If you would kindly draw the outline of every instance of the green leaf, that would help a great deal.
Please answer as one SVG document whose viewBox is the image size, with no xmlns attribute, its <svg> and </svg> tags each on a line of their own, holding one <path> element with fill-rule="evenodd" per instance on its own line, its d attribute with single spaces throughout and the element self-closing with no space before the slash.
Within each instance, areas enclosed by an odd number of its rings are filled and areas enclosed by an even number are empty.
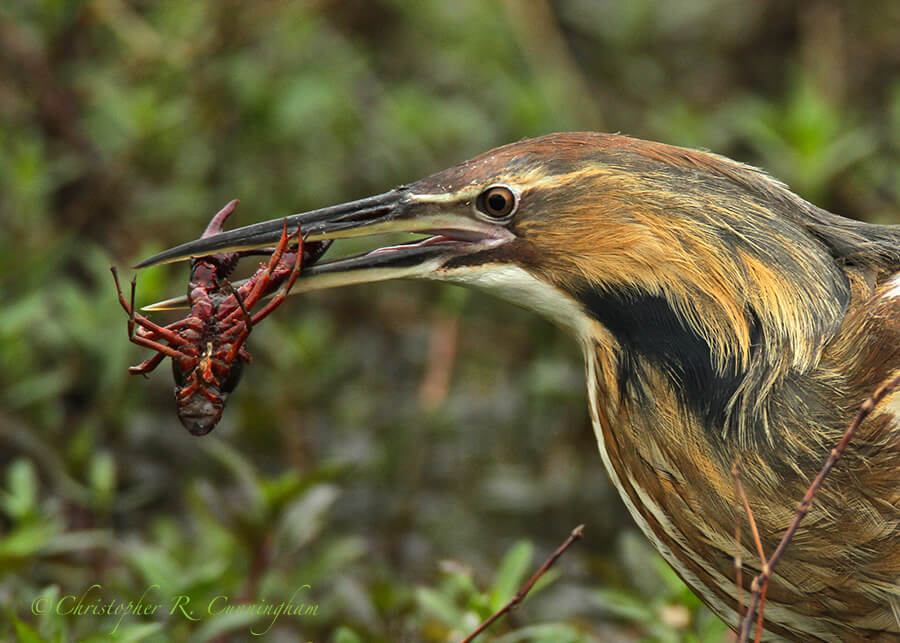
<svg viewBox="0 0 900 643">
<path fill-rule="evenodd" d="M 721 619 L 707 611 L 699 616 L 706 618 L 700 618 L 700 627 L 698 628 L 697 639 L 699 643 L 721 643 L 728 640 L 730 629 Z"/>
<path fill-rule="evenodd" d="M 587 640 L 572 626 L 560 623 L 549 623 L 526 626 L 494 639 L 494 643 L 518 643 L 522 642 L 533 643 L 580 643 Z"/>
<path fill-rule="evenodd" d="M 161 592 L 166 594 L 177 593 L 184 585 L 184 572 L 176 562 L 164 551 L 156 547 L 144 546 L 136 546 L 129 551 L 129 558 L 131 565 L 137 568 L 146 583 L 159 586 Z"/>
<path fill-rule="evenodd" d="M 261 616 L 250 612 L 236 611 L 229 614 L 223 614 L 206 621 L 195 633 L 190 639 L 190 643 L 204 643 L 221 637 L 225 634 L 239 629 L 244 630 L 246 640 L 264 640 L 268 637 L 264 635 L 251 636 L 250 630 L 258 634 L 268 629 L 272 616 Z M 265 634 L 272 634 L 270 630 Z"/>
<path fill-rule="evenodd" d="M 17 637 L 18 643 L 45 643 L 44 639 L 33 629 L 28 625 L 13 615 L 13 622 Z"/>
<path fill-rule="evenodd" d="M 117 639 L 118 643 L 137 643 L 145 639 L 152 634 L 163 630 L 163 625 L 160 623 L 146 623 L 142 624 L 136 624 L 120 629 L 120 637 Z"/>
<path fill-rule="evenodd" d="M 38 552 L 61 531 L 61 526 L 49 521 L 32 524 L 23 525 L 16 528 L 0 541 L 0 558 L 6 557 L 17 558 L 30 556 Z"/>
<path fill-rule="evenodd" d="M 109 452 L 104 451 L 95 455 L 91 461 L 89 477 L 90 479 L 90 486 L 94 494 L 95 500 L 100 507 L 107 508 L 110 506 L 115 492 L 117 475 L 115 462 L 112 456 Z"/>
<path fill-rule="evenodd" d="M 445 584 L 455 596 L 465 596 L 477 599 L 482 596 L 476 586 L 471 569 L 456 562 L 451 560 L 445 560 L 440 563 L 441 572 L 444 574 Z"/>
<path fill-rule="evenodd" d="M 163 624 L 159 623 L 143 623 L 141 624 L 134 624 L 117 628 L 115 633 L 105 632 L 100 632 L 82 640 L 82 643 L 104 643 L 111 641 L 118 643 L 138 643 L 163 630 Z"/>
<path fill-rule="evenodd" d="M 416 588 L 415 598 L 424 611 L 428 612 L 450 628 L 456 627 L 462 622 L 463 616 L 462 612 L 455 606 L 451 600 L 440 593 L 429 588 L 423 587 Z"/>
<path fill-rule="evenodd" d="M 214 438 L 209 438 L 201 442 L 207 453 L 217 459 L 241 484 L 242 489 L 247 495 L 245 514 L 259 520 L 265 519 L 267 507 L 262 489 L 263 485 L 252 462 L 232 446 L 225 442 Z"/>
<path fill-rule="evenodd" d="M 289 505 L 283 513 L 283 517 L 278 530 L 278 541 L 284 553 L 293 553 L 314 539 L 324 526 L 328 511 L 339 496 L 339 489 L 335 485 L 323 484 L 312 487 L 302 496 Z"/>
<path fill-rule="evenodd" d="M 612 589 L 592 591 L 591 597 L 597 606 L 615 616 L 631 621 L 640 623 L 657 620 L 655 611 L 644 601 L 636 598 L 624 592 Z"/>
<path fill-rule="evenodd" d="M 332 638 L 332 643 L 363 643 L 363 639 L 361 638 L 349 628 L 345 626 L 340 626 L 335 632 Z"/>
<path fill-rule="evenodd" d="M 534 547 L 529 541 L 519 541 L 506 553 L 501 562 L 492 587 L 490 591 L 490 603 L 492 611 L 496 611 L 512 598 L 521 586 L 526 578 L 533 557 Z"/>
<path fill-rule="evenodd" d="M 61 533 L 46 543 L 41 552 L 48 555 L 96 548 L 105 548 L 111 546 L 114 541 L 114 532 L 110 530 L 96 529 L 94 530 L 85 530 Z"/>
<path fill-rule="evenodd" d="M 38 499 L 38 482 L 37 475 L 32 461 L 22 458 L 18 458 L 7 469 L 7 482 L 8 492 L 3 494 L 0 498 L 4 510 L 11 518 L 19 520 L 35 512 Z"/>
</svg>

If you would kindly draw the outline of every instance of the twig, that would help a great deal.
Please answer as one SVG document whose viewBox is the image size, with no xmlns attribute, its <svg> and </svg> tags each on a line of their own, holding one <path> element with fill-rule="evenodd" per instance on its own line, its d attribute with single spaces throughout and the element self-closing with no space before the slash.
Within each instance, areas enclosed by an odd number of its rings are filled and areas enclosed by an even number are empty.
<svg viewBox="0 0 900 643">
<path fill-rule="evenodd" d="M 813 498 L 824 479 L 844 452 L 848 444 L 862 423 L 882 400 L 900 385 L 900 373 L 894 378 L 883 384 L 867 399 L 862 403 L 857 414 L 838 443 L 831 451 L 822 468 L 807 490 L 803 498 L 799 503 L 793 520 L 767 563 L 762 557 L 762 570 L 753 580 L 751 586 L 752 594 L 738 634 L 738 643 L 745 643 L 748 639 L 757 609 L 759 606 L 759 617 L 757 621 L 757 641 L 761 633 L 766 588 L 776 566 L 790 542 L 800 523 L 809 512 Z"/>
<path fill-rule="evenodd" d="M 746 513 L 753 538 L 762 566 L 765 568 L 767 563 L 763 547 L 756 524 L 755 519 L 742 485 L 738 476 L 735 481 L 737 492 Z M 739 476 L 739 472 L 735 466 L 734 470 Z"/>
<path fill-rule="evenodd" d="M 769 563 L 767 562 L 764 550 L 752 510 L 749 505 L 743 486 L 740 480 L 738 466 L 736 462 L 732 470 L 736 487 L 736 491 L 745 511 L 763 571 L 769 569 Z M 759 643 L 761 635 L 762 627 L 763 605 L 764 607 L 767 587 L 767 582 L 764 582 L 759 591 L 760 599 L 760 607 L 758 611 L 756 636 L 755 643 Z M 758 580 L 754 579 L 754 584 Z"/>
<path fill-rule="evenodd" d="M 470 643 L 502 616 L 517 607 L 532 589 L 535 584 L 575 541 L 583 538 L 583 524 L 574 528 L 568 537 L 544 562 L 533 575 L 516 593 L 509 601 L 493 614 L 459 643 Z"/>
<path fill-rule="evenodd" d="M 246 603 L 251 602 L 259 587 L 260 582 L 264 574 L 267 570 L 271 561 L 272 553 L 272 538 L 271 533 L 260 535 L 258 542 L 254 543 L 250 565 L 245 583 L 237 598 L 237 603 Z"/>
<path fill-rule="evenodd" d="M 428 355 L 425 372 L 423 376 L 419 391 L 419 401 L 421 406 L 428 410 L 433 410 L 440 406 L 447 396 L 457 349 L 457 344 L 459 325 L 459 314 L 441 314 L 432 321 L 430 332 Z"/>
<path fill-rule="evenodd" d="M 734 563 L 736 578 L 736 582 L 738 609 L 738 622 L 743 621 L 743 586 L 742 571 L 743 563 L 741 553 L 741 535 L 740 512 L 742 505 L 739 501 L 735 501 L 735 550 Z M 737 499 L 742 495 L 742 488 L 739 477 L 739 455 L 735 460 L 732 467 L 731 473 L 735 486 L 735 493 Z"/>
</svg>

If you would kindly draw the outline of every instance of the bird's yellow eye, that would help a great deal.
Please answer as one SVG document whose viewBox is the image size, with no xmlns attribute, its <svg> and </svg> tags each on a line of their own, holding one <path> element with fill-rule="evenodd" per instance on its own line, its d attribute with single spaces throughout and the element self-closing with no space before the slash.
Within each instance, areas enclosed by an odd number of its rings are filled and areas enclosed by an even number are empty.
<svg viewBox="0 0 900 643">
<path fill-rule="evenodd" d="M 476 201 L 476 207 L 479 212 L 494 220 L 507 219 L 515 212 L 518 204 L 518 199 L 516 194 L 508 187 L 504 185 L 493 185 L 484 190 L 478 197 Z"/>
</svg>

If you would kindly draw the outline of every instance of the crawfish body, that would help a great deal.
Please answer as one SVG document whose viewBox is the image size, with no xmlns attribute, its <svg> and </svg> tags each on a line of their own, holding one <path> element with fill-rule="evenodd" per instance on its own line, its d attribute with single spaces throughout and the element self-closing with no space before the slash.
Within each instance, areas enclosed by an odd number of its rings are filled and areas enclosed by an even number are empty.
<svg viewBox="0 0 900 643">
<path fill-rule="evenodd" d="M 156 355 L 128 370 L 133 374 L 148 374 L 168 355 L 172 359 L 177 414 L 182 424 L 194 435 L 203 435 L 211 431 L 220 420 L 228 397 L 240 381 L 244 364 L 252 359 L 244 344 L 253 327 L 280 305 L 298 277 L 302 263 L 306 258 L 317 259 L 327 247 L 326 243 L 311 244 L 305 250 L 299 228 L 294 235 L 288 235 L 286 222 L 279 244 L 269 252 L 269 259 L 247 280 L 235 289 L 226 279 L 244 253 L 239 252 L 221 253 L 192 259 L 188 291 L 188 298 L 191 308 L 188 316 L 164 327 L 135 312 L 134 303 L 135 282 L 132 280 L 131 301 L 125 299 L 113 268 L 120 303 L 129 316 L 129 337 L 132 342 L 157 351 Z M 221 232 L 225 221 L 238 203 L 235 199 L 214 216 L 203 235 L 207 237 Z M 277 289 L 278 291 L 268 303 L 255 313 L 250 312 L 261 299 Z M 289 240 L 296 238 L 296 247 L 289 247 Z"/>
<path fill-rule="evenodd" d="M 221 418 L 227 398 L 240 381 L 244 363 L 251 360 L 250 354 L 242 344 L 252 327 L 252 319 L 247 315 L 232 319 L 232 314 L 239 310 L 238 298 L 244 299 L 248 293 L 243 285 L 239 290 L 229 289 L 225 280 L 238 260 L 236 252 L 192 259 L 188 291 L 188 299 L 191 305 L 191 312 L 179 334 L 187 342 L 179 358 L 172 357 L 172 368 L 175 385 L 176 410 L 180 421 L 192 434 L 203 435 L 211 431 Z M 212 231 L 208 229 L 204 237 L 221 230 Z"/>
</svg>

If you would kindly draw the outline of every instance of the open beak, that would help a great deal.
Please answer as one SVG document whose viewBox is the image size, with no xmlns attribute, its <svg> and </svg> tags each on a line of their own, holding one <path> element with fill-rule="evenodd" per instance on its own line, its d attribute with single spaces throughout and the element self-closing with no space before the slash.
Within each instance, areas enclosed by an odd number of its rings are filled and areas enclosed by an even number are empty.
<svg viewBox="0 0 900 643">
<path fill-rule="evenodd" d="M 415 194 L 413 184 L 363 199 L 242 227 L 179 245 L 139 262 L 134 268 L 141 268 L 224 252 L 246 252 L 275 245 L 281 237 L 285 220 L 289 231 L 299 227 L 306 242 L 394 233 L 409 233 L 430 236 L 405 244 L 378 248 L 366 253 L 327 262 L 304 265 L 291 293 L 399 278 L 440 278 L 438 273 L 450 259 L 495 248 L 515 238 L 507 228 L 481 220 L 465 205 L 468 195 L 460 194 L 458 199 L 449 199 L 443 194 Z M 147 306 L 144 310 L 158 310 L 186 306 L 186 297 L 180 297 Z"/>
</svg>

